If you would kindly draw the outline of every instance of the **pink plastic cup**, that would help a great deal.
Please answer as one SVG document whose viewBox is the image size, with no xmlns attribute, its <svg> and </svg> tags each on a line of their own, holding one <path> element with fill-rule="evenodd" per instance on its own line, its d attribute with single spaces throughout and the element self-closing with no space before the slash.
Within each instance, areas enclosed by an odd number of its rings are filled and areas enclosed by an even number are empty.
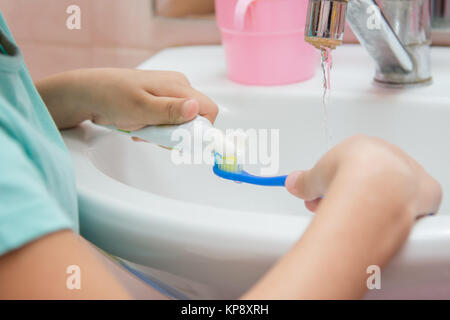
<svg viewBox="0 0 450 320">
<path fill-rule="evenodd" d="M 225 48 L 228 72 L 228 77 L 233 81 L 244 84 L 253 85 L 279 85 L 293 83 L 309 79 L 315 74 L 318 63 L 318 54 L 315 48 L 304 41 L 304 30 L 308 0 L 216 0 L 216 10 L 217 22 L 222 34 L 222 41 Z"/>
</svg>

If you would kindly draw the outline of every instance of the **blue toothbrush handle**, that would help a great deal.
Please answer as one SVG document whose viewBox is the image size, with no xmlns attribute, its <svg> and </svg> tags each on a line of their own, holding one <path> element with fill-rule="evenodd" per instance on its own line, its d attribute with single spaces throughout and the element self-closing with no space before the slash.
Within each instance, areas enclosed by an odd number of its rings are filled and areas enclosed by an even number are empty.
<svg viewBox="0 0 450 320">
<path fill-rule="evenodd" d="M 237 173 L 224 171 L 219 169 L 217 165 L 213 166 L 213 170 L 216 175 L 225 179 L 251 184 L 263 186 L 279 186 L 284 187 L 287 176 L 264 177 L 252 175 L 244 171 Z"/>
</svg>

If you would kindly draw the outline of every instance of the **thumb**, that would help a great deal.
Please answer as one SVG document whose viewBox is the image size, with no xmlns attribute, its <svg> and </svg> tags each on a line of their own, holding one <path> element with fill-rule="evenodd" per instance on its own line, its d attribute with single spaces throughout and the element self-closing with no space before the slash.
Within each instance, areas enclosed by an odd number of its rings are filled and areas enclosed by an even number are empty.
<svg viewBox="0 0 450 320">
<path fill-rule="evenodd" d="M 156 115 L 152 115 L 152 122 L 156 121 L 160 124 L 180 124 L 191 120 L 195 118 L 199 111 L 199 103 L 194 99 L 186 99 L 163 97 L 155 97 L 152 103 L 156 111 Z"/>
<path fill-rule="evenodd" d="M 287 190 L 293 195 L 302 199 L 306 201 L 311 201 L 317 199 L 323 195 L 320 185 L 317 180 L 314 176 L 313 170 L 308 171 L 297 171 L 292 173 L 287 177 L 285 185 Z"/>
</svg>

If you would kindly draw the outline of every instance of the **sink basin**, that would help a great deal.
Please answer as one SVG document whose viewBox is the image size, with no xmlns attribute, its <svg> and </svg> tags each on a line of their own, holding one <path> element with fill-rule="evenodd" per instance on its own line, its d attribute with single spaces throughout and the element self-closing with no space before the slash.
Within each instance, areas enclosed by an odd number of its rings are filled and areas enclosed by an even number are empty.
<svg viewBox="0 0 450 320">
<path fill-rule="evenodd" d="M 101 248 L 121 259 L 131 267 L 173 290 L 179 297 L 204 299 L 237 298 L 257 280 L 302 234 L 313 217 L 300 201 L 281 188 L 266 188 L 234 183 L 217 178 L 209 165 L 174 165 L 169 151 L 151 144 L 133 142 L 127 137 L 86 122 L 78 128 L 62 133 L 71 152 L 77 176 L 80 205 L 80 222 L 82 235 Z M 371 82 L 374 66 L 364 50 L 358 46 L 347 45 L 335 50 L 332 77 L 331 103 L 328 109 L 328 126 L 332 134 L 331 144 L 335 144 L 352 135 L 362 133 L 383 138 L 400 146 L 423 164 L 425 168 L 442 183 L 444 195 L 440 215 L 425 218 L 417 223 L 404 247 L 382 273 L 381 290 L 370 290 L 365 298 L 450 298 L 450 199 L 445 194 L 450 188 L 450 149 L 448 141 L 450 134 L 450 60 L 450 48 L 433 48 L 434 81 L 431 86 L 402 90 L 376 88 Z M 251 87 L 234 84 L 226 79 L 223 50 L 220 46 L 169 48 L 141 65 L 140 69 L 161 69 L 181 71 L 187 75 L 193 86 L 211 96 L 220 105 L 220 113 L 215 125 L 219 128 L 266 129 L 280 129 L 279 174 L 287 174 L 294 170 L 310 168 L 327 150 L 322 103 L 322 79 L 319 73 L 309 81 L 293 85 L 276 87 Z M 257 166 L 249 166 L 249 171 L 258 170 Z"/>
</svg>

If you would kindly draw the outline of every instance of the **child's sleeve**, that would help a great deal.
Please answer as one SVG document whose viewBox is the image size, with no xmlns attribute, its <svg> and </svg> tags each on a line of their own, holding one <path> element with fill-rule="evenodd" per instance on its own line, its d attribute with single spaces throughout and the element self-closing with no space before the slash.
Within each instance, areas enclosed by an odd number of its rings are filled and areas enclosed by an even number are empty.
<svg viewBox="0 0 450 320">
<path fill-rule="evenodd" d="M 69 229 L 73 227 L 69 218 L 63 210 L 47 191 L 43 177 L 20 145 L 0 128 L 0 255 L 7 253 L 43 236 L 64 229 Z"/>
</svg>

